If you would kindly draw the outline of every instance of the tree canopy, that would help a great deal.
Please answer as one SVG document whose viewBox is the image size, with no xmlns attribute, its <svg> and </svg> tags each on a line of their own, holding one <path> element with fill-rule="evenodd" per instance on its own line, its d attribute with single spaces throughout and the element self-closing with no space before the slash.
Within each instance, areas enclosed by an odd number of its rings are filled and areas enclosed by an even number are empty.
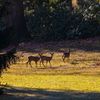
<svg viewBox="0 0 100 100">
<path fill-rule="evenodd" d="M 98 0 L 53 0 L 0 0 L 0 45 L 2 48 L 4 45 L 8 45 L 9 43 L 13 43 L 29 39 L 31 36 L 31 39 L 38 40 L 48 41 L 55 40 L 72 39 L 77 38 L 81 38 L 93 36 L 98 35 L 100 34 L 100 29 L 99 31 L 100 25 L 100 13 L 99 8 L 100 10 L 100 4 Z M 73 1 L 76 3 L 73 7 L 73 2 L 71 1 Z"/>
</svg>

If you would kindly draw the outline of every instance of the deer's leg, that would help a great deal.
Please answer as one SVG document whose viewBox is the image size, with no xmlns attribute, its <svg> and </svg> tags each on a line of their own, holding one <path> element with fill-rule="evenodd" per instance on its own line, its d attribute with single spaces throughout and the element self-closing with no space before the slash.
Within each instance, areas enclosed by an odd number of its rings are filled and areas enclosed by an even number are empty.
<svg viewBox="0 0 100 100">
<path fill-rule="evenodd" d="M 29 62 L 30 67 L 32 68 L 31 62 Z"/>
<path fill-rule="evenodd" d="M 40 68 L 41 66 L 41 59 L 40 61 Z"/>
<path fill-rule="evenodd" d="M 36 69 L 37 67 L 37 61 L 35 61 Z"/>
<path fill-rule="evenodd" d="M 44 62 L 45 61 L 42 61 L 42 64 L 45 68 Z"/>
<path fill-rule="evenodd" d="M 63 62 L 65 62 L 65 57 L 66 59 L 65 55 L 63 58 Z"/>
<path fill-rule="evenodd" d="M 62 59 L 64 62 L 64 56 L 63 54 Z"/>
<path fill-rule="evenodd" d="M 29 63 L 29 62 L 27 60 L 26 65 L 27 68 Z"/>
</svg>

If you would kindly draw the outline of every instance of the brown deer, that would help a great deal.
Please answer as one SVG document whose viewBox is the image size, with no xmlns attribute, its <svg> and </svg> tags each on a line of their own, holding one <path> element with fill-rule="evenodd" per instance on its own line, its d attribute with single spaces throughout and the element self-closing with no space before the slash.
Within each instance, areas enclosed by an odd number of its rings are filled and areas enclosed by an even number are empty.
<svg viewBox="0 0 100 100">
<path fill-rule="evenodd" d="M 43 56 L 43 54 L 41 53 L 39 54 L 41 61 L 40 62 L 40 66 L 42 62 L 42 64 L 45 68 L 44 62 L 46 62 L 46 67 L 49 62 L 51 68 L 51 61 L 53 57 L 54 53 L 49 53 L 52 55 L 50 56 Z"/>
<path fill-rule="evenodd" d="M 63 52 L 62 58 L 65 63 L 65 59 L 68 58 L 69 60 L 70 54 L 70 48 L 67 52 Z"/>
<path fill-rule="evenodd" d="M 32 66 L 31 62 L 34 61 L 37 68 L 38 61 L 40 60 L 40 57 L 38 56 L 29 56 L 28 59 L 27 63 L 26 63 L 28 67 L 28 63 L 32 68 Z"/>
</svg>

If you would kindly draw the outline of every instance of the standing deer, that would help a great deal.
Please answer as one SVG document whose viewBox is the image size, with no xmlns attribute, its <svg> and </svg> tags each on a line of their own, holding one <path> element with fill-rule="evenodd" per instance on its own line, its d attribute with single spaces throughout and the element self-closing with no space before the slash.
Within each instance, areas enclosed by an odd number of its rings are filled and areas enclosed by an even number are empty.
<svg viewBox="0 0 100 100">
<path fill-rule="evenodd" d="M 28 59 L 27 63 L 26 63 L 28 67 L 28 63 L 32 68 L 32 66 L 31 62 L 34 61 L 37 68 L 38 61 L 40 60 L 40 57 L 38 56 L 29 56 Z"/>
<path fill-rule="evenodd" d="M 65 63 L 65 59 L 68 58 L 69 60 L 70 54 L 70 50 L 69 48 L 68 52 L 63 52 L 62 58 Z"/>
<path fill-rule="evenodd" d="M 49 53 L 52 55 L 50 56 L 44 56 L 40 53 L 39 55 L 41 60 L 40 62 L 40 66 L 42 62 L 42 64 L 45 68 L 44 62 L 46 62 L 46 67 L 49 62 L 51 68 L 51 61 L 53 57 L 54 53 Z"/>
</svg>

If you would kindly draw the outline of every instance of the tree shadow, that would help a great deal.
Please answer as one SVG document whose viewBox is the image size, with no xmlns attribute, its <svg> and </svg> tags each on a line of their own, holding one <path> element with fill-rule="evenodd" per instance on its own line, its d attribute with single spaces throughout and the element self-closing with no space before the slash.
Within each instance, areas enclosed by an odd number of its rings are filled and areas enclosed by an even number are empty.
<svg viewBox="0 0 100 100">
<path fill-rule="evenodd" d="M 8 86 L 4 87 L 5 93 L 6 94 L 0 95 L 0 100 L 100 100 L 100 93 L 96 92 L 86 92 L 88 93 L 78 91 L 70 90 L 66 91 L 62 90 L 54 90 L 40 89 L 36 89 L 24 88 L 20 87 L 22 88 L 17 87 Z"/>
<path fill-rule="evenodd" d="M 69 49 L 68 48 L 72 49 L 71 50 L 71 52 L 79 50 L 90 52 L 100 52 L 100 44 L 99 46 L 100 42 L 100 37 L 97 38 L 91 39 L 92 38 L 87 39 L 71 40 L 63 41 L 59 41 L 55 42 L 57 41 L 52 42 L 38 43 L 37 41 L 37 43 L 33 41 L 32 41 L 28 43 L 24 43 L 24 45 L 19 46 L 19 51 L 31 52 L 32 53 L 47 52 L 51 52 L 49 51 L 53 52 L 57 52 L 60 53 Z"/>
</svg>

